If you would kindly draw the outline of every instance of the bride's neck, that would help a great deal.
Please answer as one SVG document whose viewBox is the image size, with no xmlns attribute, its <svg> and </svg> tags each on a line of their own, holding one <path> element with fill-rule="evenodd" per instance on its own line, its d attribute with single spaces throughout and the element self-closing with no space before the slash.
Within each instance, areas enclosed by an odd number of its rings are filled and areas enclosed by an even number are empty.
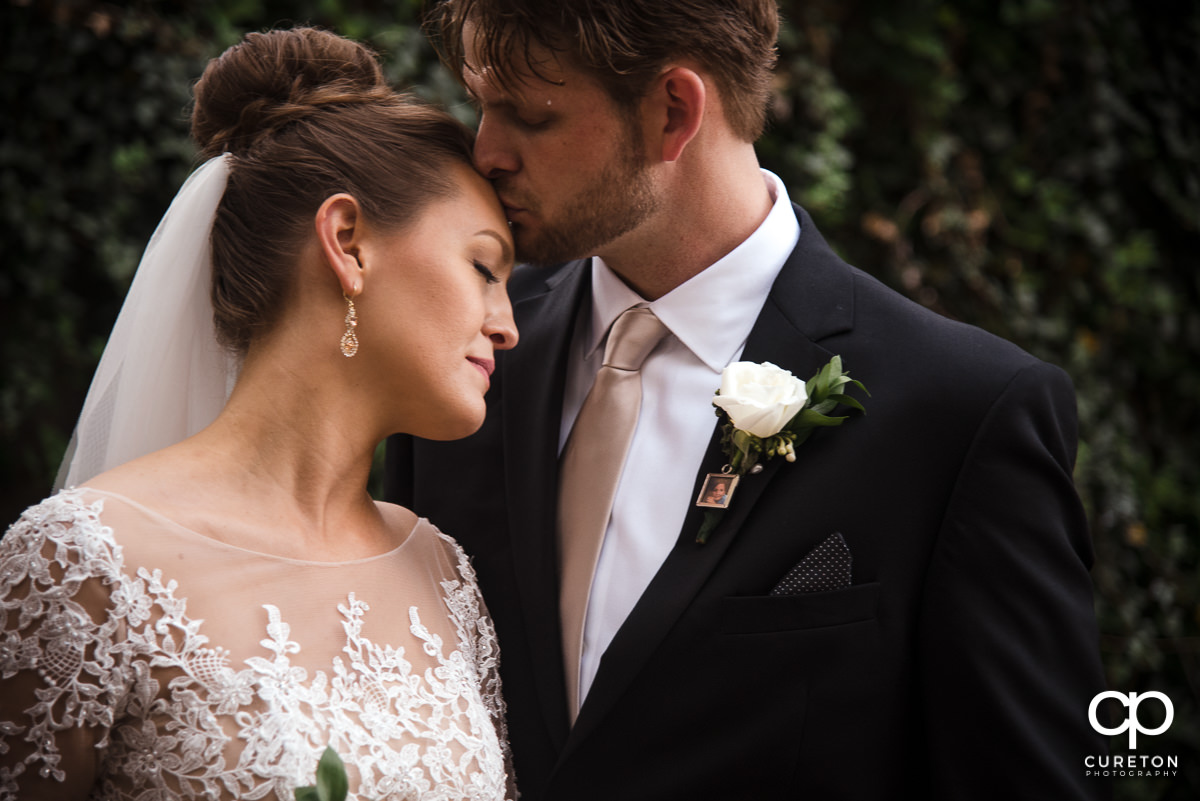
<svg viewBox="0 0 1200 801">
<path fill-rule="evenodd" d="M 210 426 L 182 442 L 119 467 L 87 482 L 88 486 L 130 496 L 183 525 L 238 546 L 294 558 L 338 561 L 374 555 L 395 547 L 409 532 L 416 517 L 406 510 L 376 504 L 366 490 L 375 447 L 387 432 L 377 418 L 368 389 L 345 377 L 344 364 L 331 360 L 297 358 L 297 353 L 259 351 L 248 356 L 233 392 L 222 413 Z"/>
<path fill-rule="evenodd" d="M 186 501 L 173 491 L 160 500 L 198 528 L 207 528 L 213 536 L 256 549 L 294 557 L 336 560 L 373 555 L 394 547 L 413 519 L 406 511 L 378 508 L 366 490 L 374 449 L 383 434 L 364 411 L 371 406 L 364 390 L 336 376 L 338 363 L 303 362 L 280 352 L 249 355 L 225 409 L 208 428 L 163 453 L 155 475 L 176 476 L 190 487 Z"/>
<path fill-rule="evenodd" d="M 274 359 L 267 353 L 258 358 L 250 357 L 221 416 L 204 433 L 201 443 L 219 453 L 234 473 L 304 503 L 318 503 L 323 497 L 335 502 L 349 498 L 360 500 L 364 494 L 375 448 L 383 434 L 362 411 L 371 405 L 356 387 L 318 364 L 295 370 L 295 360 Z"/>
</svg>

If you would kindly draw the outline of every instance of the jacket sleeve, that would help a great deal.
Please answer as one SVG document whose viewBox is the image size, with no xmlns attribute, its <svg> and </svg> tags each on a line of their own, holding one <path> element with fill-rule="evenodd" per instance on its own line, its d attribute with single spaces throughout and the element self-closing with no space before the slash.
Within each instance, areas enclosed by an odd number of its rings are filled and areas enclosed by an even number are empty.
<svg viewBox="0 0 1200 801">
<path fill-rule="evenodd" d="M 1090 698 L 1104 689 L 1090 577 L 1092 550 L 1087 522 L 1072 480 L 1077 440 L 1075 401 L 1070 379 L 1058 368 L 1038 361 L 1016 373 L 985 415 L 963 463 L 942 523 L 925 585 L 919 634 L 921 696 L 935 799 L 1087 799 L 1108 797 L 1108 782 L 1084 775 L 1086 755 L 1107 753 L 1106 742 L 1087 722 Z"/>
</svg>

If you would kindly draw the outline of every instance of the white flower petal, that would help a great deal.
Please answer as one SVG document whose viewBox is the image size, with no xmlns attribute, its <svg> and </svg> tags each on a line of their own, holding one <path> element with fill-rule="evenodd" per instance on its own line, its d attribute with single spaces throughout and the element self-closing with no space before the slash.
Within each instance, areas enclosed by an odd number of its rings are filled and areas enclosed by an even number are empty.
<svg viewBox="0 0 1200 801">
<path fill-rule="evenodd" d="M 714 397 L 714 403 L 728 414 L 735 427 L 761 438 L 769 437 L 779 432 L 804 406 L 807 399 L 804 383 L 787 371 L 771 363 L 736 362 L 726 367 L 722 374 L 720 394 Z"/>
</svg>

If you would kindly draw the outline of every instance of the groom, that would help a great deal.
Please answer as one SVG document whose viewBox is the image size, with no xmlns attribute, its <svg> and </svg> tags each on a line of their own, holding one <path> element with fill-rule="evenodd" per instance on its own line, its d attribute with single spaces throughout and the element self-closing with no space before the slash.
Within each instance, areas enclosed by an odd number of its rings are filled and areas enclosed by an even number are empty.
<svg viewBox="0 0 1200 801">
<path fill-rule="evenodd" d="M 778 22 L 774 0 L 526 0 L 445 0 L 435 10 L 443 53 L 481 109 L 476 164 L 495 184 L 523 259 L 539 266 L 518 270 L 510 287 L 522 345 L 498 356 L 486 424 L 470 439 L 445 444 L 397 437 L 388 445 L 388 495 L 433 520 L 471 553 L 499 635 L 511 742 L 523 799 L 1032 799 L 1095 799 L 1107 789 L 1084 775 L 1084 758 L 1106 748 L 1088 722 L 1088 703 L 1103 687 L 1092 606 L 1089 533 L 1071 478 L 1076 445 L 1074 395 L 1065 373 L 982 331 L 944 319 L 908 301 L 840 260 L 776 177 L 759 169 L 753 145 L 764 124 Z M 726 364 L 771 362 L 806 380 L 834 357 L 869 390 L 865 414 L 815 432 L 788 461 L 779 456 L 741 477 L 719 512 L 699 506 L 702 488 L 727 466 L 711 402 Z M 707 513 L 718 521 L 703 545 L 696 538 Z"/>
</svg>

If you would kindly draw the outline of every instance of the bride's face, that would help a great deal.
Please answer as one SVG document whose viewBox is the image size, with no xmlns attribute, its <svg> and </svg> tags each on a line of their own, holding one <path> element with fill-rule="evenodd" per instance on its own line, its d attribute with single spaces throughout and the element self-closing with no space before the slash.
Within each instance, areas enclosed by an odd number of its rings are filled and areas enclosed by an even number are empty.
<svg viewBox="0 0 1200 801">
<path fill-rule="evenodd" d="M 377 348 L 380 385 L 386 388 L 389 418 L 394 420 L 397 431 L 437 440 L 461 438 L 475 432 L 482 425 L 495 352 L 514 347 L 518 338 L 506 289 L 513 262 L 513 244 L 504 213 L 490 184 L 468 166 L 456 167 L 457 195 L 430 204 L 413 225 L 396 234 L 380 236 L 362 246 L 368 272 L 362 293 L 355 303 L 359 306 L 361 355 Z"/>
</svg>

